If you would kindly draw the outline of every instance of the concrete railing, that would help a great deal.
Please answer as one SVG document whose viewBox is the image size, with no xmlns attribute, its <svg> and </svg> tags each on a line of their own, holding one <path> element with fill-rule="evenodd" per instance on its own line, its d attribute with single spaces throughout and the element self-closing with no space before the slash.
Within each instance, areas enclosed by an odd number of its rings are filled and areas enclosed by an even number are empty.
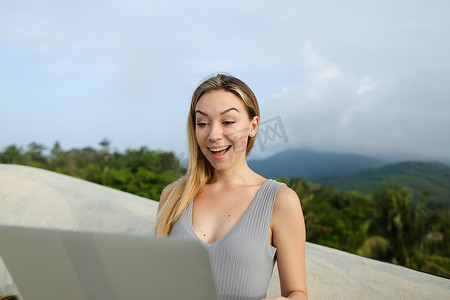
<svg viewBox="0 0 450 300">
<path fill-rule="evenodd" d="M 135 234 L 152 234 L 156 215 L 157 202 L 68 176 L 40 169 L 15 165 L 0 165 L 0 224 L 17 225 L 78 230 L 86 230 Z M 450 299 L 450 280 L 401 267 L 361 257 L 325 247 L 307 243 L 306 248 L 306 270 L 309 299 Z M 0 256 L 0 295 L 8 293 L 19 293 Z M 275 268 L 267 296 L 279 296 L 280 290 L 277 268 Z"/>
</svg>

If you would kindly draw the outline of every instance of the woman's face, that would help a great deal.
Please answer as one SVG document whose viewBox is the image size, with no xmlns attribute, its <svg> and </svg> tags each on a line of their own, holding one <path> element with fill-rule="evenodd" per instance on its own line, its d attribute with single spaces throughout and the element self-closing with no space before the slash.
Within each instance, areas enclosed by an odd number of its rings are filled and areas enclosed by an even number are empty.
<svg viewBox="0 0 450 300">
<path fill-rule="evenodd" d="M 198 100 L 195 110 L 195 114 L 196 118 L 195 123 L 197 141 L 203 154 L 216 170 L 225 170 L 239 165 L 245 162 L 247 143 L 248 138 L 251 134 L 255 136 L 259 120 L 257 116 L 252 119 L 250 119 L 245 105 L 243 101 L 233 93 L 223 90 L 217 90 L 205 94 Z"/>
</svg>

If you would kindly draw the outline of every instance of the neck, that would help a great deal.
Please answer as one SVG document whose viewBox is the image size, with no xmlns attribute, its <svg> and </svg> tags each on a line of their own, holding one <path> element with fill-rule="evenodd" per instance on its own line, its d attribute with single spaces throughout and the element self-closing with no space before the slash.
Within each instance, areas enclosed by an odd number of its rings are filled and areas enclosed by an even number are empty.
<svg viewBox="0 0 450 300">
<path fill-rule="evenodd" d="M 244 160 L 243 164 L 238 167 L 233 168 L 225 170 L 214 170 L 214 174 L 210 182 L 211 183 L 230 186 L 231 185 L 241 185 L 252 184 L 259 175 L 257 174 L 248 167 L 246 160 Z"/>
</svg>

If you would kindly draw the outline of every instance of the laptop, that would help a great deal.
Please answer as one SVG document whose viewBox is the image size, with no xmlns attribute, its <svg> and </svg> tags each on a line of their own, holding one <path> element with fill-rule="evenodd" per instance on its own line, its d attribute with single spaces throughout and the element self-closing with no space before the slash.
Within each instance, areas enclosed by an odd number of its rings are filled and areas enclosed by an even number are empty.
<svg viewBox="0 0 450 300">
<path fill-rule="evenodd" d="M 24 300 L 57 299 L 77 300 L 152 299 L 162 300 L 167 299 L 207 300 L 218 299 L 208 253 L 204 246 L 195 241 L 177 240 L 159 237 L 90 232 L 81 232 L 40 228 L 18 227 L 0 225 L 0 255 Z"/>
</svg>

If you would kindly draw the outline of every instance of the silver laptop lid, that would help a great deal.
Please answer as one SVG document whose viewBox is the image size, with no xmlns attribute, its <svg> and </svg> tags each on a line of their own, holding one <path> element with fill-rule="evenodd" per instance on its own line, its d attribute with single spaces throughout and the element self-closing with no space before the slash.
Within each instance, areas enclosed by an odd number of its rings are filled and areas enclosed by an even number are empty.
<svg viewBox="0 0 450 300">
<path fill-rule="evenodd" d="M 104 233 L 82 232 L 22 227 L 0 226 L 0 254 L 24 300 L 55 299 L 93 300 L 132 299 L 168 299 L 172 300 L 181 299 L 194 300 L 209 299 L 217 299 L 213 276 L 206 248 L 197 242 L 154 237 Z"/>
</svg>

